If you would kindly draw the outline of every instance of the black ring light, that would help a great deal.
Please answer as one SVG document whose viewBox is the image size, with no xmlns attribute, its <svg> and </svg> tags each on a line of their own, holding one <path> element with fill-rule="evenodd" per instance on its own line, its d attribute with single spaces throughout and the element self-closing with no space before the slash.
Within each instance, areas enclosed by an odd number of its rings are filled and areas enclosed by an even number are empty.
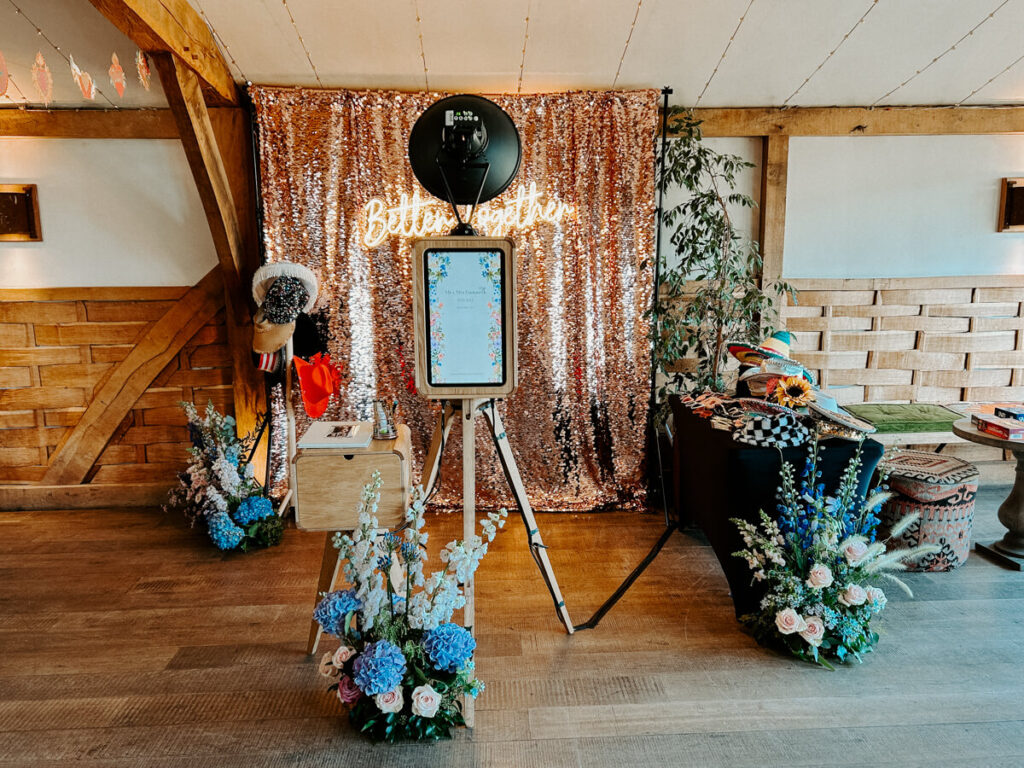
<svg viewBox="0 0 1024 768">
<path fill-rule="evenodd" d="M 444 98 L 427 108 L 415 123 L 410 133 L 408 154 L 413 173 L 424 188 L 432 195 L 448 202 L 455 212 L 459 225 L 453 233 L 457 235 L 476 235 L 471 225 L 476 206 L 494 198 L 506 189 L 518 173 L 522 155 L 519 134 L 510 116 L 495 103 L 480 96 L 464 94 Z M 463 222 L 457 205 L 472 205 L 469 221 Z"/>
</svg>

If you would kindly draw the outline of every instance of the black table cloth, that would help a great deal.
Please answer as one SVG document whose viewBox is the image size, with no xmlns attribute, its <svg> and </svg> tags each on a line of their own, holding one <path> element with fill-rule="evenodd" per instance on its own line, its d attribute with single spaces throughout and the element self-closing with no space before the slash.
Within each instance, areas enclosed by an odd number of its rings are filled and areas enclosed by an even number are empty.
<svg viewBox="0 0 1024 768">
<path fill-rule="evenodd" d="M 793 463 L 799 480 L 808 452 L 808 446 L 783 449 L 753 447 L 735 442 L 730 433 L 712 428 L 708 420 L 697 416 L 673 396 L 670 401 L 675 422 L 673 458 L 673 481 L 676 506 L 683 524 L 696 525 L 703 531 L 720 562 L 728 582 L 737 616 L 756 610 L 765 590 L 760 584 L 752 584 L 752 573 L 744 560 L 732 555 L 744 547 L 742 538 L 731 518 L 759 523 L 759 510 L 765 510 L 773 519 L 778 517 L 776 497 L 782 460 Z M 825 448 L 818 465 L 827 494 L 835 494 L 842 474 L 856 450 L 856 442 L 830 438 L 820 443 Z M 865 494 L 877 464 L 885 450 L 878 442 L 868 439 L 863 443 L 862 464 L 858 477 L 860 494 Z"/>
</svg>

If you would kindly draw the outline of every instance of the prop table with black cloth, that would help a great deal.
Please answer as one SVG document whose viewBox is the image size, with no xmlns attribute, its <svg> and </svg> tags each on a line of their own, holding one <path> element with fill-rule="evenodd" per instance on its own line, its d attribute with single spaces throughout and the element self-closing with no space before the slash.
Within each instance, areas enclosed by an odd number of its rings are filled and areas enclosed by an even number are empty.
<svg viewBox="0 0 1024 768">
<path fill-rule="evenodd" d="M 753 447 L 734 441 L 730 433 L 712 428 L 708 420 L 697 416 L 673 396 L 670 401 L 675 423 L 675 446 L 673 452 L 673 481 L 676 506 L 682 523 L 696 525 L 704 532 L 722 566 L 730 588 L 737 616 L 752 612 L 758 607 L 763 591 L 759 585 L 752 583 L 752 573 L 745 561 L 732 555 L 745 547 L 732 517 L 758 523 L 760 509 L 777 518 L 777 490 L 782 459 L 795 465 L 798 480 L 808 453 L 807 446 L 783 449 Z M 819 468 L 827 493 L 834 493 L 844 470 L 856 450 L 856 442 L 831 438 L 820 442 L 825 451 L 819 456 Z M 862 465 L 859 475 L 859 492 L 865 493 L 884 449 L 878 442 L 868 439 L 863 444 Z"/>
</svg>

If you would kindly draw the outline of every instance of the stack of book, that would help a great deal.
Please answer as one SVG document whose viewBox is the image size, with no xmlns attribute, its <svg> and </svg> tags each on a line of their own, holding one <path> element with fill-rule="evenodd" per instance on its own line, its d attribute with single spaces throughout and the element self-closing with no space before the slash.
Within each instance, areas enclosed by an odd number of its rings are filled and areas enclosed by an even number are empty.
<svg viewBox="0 0 1024 768">
<path fill-rule="evenodd" d="M 972 424 L 980 431 L 1008 440 L 1024 440 L 1024 406 L 997 406 L 993 415 L 985 414 L 973 414 L 971 418 Z"/>
</svg>

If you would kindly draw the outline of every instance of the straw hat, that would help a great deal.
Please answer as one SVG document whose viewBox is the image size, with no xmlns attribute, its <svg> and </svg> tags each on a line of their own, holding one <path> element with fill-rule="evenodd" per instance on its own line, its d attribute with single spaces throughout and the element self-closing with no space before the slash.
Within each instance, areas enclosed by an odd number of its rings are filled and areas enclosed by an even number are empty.
<svg viewBox="0 0 1024 768">
<path fill-rule="evenodd" d="M 777 331 L 770 336 L 757 347 L 753 347 L 744 342 L 732 342 L 728 343 L 729 352 L 743 364 L 757 365 L 764 359 L 779 359 L 791 362 L 789 358 L 792 335 L 787 331 Z"/>
</svg>

